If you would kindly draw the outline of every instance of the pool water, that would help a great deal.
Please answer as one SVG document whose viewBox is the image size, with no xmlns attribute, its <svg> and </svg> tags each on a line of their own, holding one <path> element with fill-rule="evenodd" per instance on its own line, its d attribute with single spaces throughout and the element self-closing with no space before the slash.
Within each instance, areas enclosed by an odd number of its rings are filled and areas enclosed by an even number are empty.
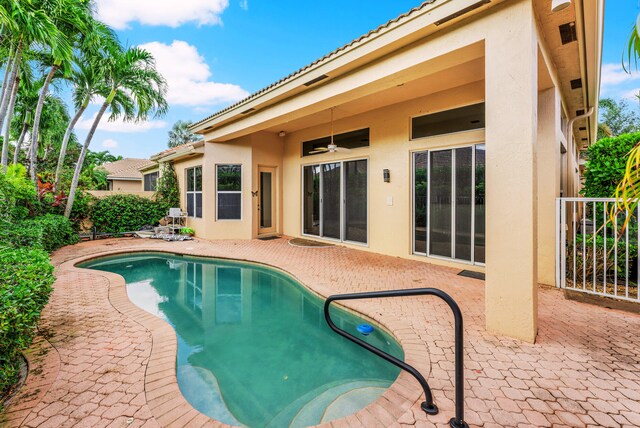
<svg viewBox="0 0 640 428">
<path fill-rule="evenodd" d="M 352 414 L 377 399 L 393 382 L 399 374 L 399 369 L 334 333 L 327 327 L 323 313 L 323 301 L 290 277 L 276 270 L 254 264 L 208 258 L 199 258 L 157 253 L 140 253 L 102 258 L 83 263 L 80 267 L 117 273 L 124 277 L 129 297 L 133 303 L 170 323 L 176 331 L 178 342 L 176 367 L 178 383 L 183 395 L 197 410 L 215 419 L 229 424 L 256 427 L 294 427 L 314 425 Z M 365 338 L 357 332 L 356 326 L 366 321 L 338 308 L 332 308 L 332 317 L 338 326 L 401 359 L 404 353 L 398 343 L 376 325 L 373 333 Z"/>
</svg>

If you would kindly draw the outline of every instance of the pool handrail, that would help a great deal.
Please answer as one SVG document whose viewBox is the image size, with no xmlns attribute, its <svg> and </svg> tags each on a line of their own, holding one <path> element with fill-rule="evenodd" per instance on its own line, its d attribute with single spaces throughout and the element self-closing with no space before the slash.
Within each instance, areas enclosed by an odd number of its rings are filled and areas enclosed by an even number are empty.
<svg viewBox="0 0 640 428">
<path fill-rule="evenodd" d="M 324 313 L 326 322 L 333 331 L 412 375 L 421 385 L 425 394 L 425 400 L 421 405 L 422 410 L 428 415 L 434 415 L 438 413 L 438 408 L 433 401 L 431 390 L 425 378 L 415 368 L 391 355 L 373 346 L 359 338 L 337 327 L 333 322 L 329 312 L 329 308 L 332 302 L 342 300 L 353 300 L 375 298 L 398 297 L 428 295 L 432 295 L 440 298 L 448 304 L 454 316 L 455 344 L 455 417 L 450 419 L 449 423 L 452 428 L 468 428 L 468 424 L 464 420 L 464 384 L 463 361 L 463 320 L 461 311 L 453 298 L 443 291 L 435 288 L 418 288 L 414 289 L 405 289 L 332 295 L 327 298 L 324 305 Z"/>
</svg>

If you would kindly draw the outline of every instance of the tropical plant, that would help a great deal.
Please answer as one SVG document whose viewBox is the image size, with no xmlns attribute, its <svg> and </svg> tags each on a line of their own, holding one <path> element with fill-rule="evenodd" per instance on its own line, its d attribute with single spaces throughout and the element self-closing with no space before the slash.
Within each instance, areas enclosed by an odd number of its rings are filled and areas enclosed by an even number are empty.
<svg viewBox="0 0 640 428">
<path fill-rule="evenodd" d="M 198 135 L 193 133 L 189 128 L 193 122 L 187 121 L 177 120 L 179 121 L 175 122 L 168 134 L 168 140 L 167 144 L 169 148 L 175 147 L 191 142 L 197 141 L 201 139 Z"/>
<path fill-rule="evenodd" d="M 640 194 L 640 141 L 636 141 L 635 145 L 629 152 L 625 168 L 624 174 L 616 189 L 615 194 L 616 202 L 612 208 L 610 214 L 612 219 L 616 217 L 620 211 L 628 210 L 632 215 L 626 217 L 621 233 L 626 229 L 638 205 Z M 640 36 L 637 26 L 634 25 L 628 40 L 627 47 L 622 59 L 623 67 L 627 73 L 631 73 L 633 66 L 637 71 L 638 65 L 638 58 L 640 58 Z M 637 97 L 640 97 L 640 93 Z"/>
<path fill-rule="evenodd" d="M 640 139 L 640 133 L 626 134 L 615 137 L 604 138 L 598 141 L 589 147 L 587 151 L 587 155 L 588 159 L 585 166 L 584 178 L 585 178 L 582 194 L 587 197 L 602 197 L 609 198 L 614 196 L 618 184 L 624 177 L 628 154 Z"/>
<path fill-rule="evenodd" d="M 164 204 L 169 207 L 179 207 L 180 201 L 179 187 L 178 185 L 177 176 L 172 162 L 165 162 L 161 164 L 161 172 L 158 179 L 156 191 L 154 196 L 156 201 Z"/>
<path fill-rule="evenodd" d="M 110 28 L 98 21 L 91 19 L 88 30 L 80 45 L 79 54 L 76 60 L 76 67 L 71 73 L 70 80 L 74 85 L 73 102 L 76 112 L 69 123 L 61 144 L 54 180 L 54 189 L 59 189 L 62 171 L 67 151 L 68 142 L 78 121 L 90 103 L 102 91 L 103 76 L 103 68 L 96 63 L 103 58 L 105 50 L 117 50 L 118 46 L 117 37 Z"/>
<path fill-rule="evenodd" d="M 111 110 L 109 120 L 116 120 L 120 118 L 126 121 L 140 121 L 145 120 L 152 114 L 156 117 L 164 115 L 168 108 L 165 98 L 167 90 L 165 79 L 156 71 L 153 55 L 141 48 L 130 48 L 123 50 L 111 48 L 101 64 L 105 81 L 101 94 L 105 99 L 97 114 L 87 135 L 75 168 L 64 216 L 69 216 L 72 209 L 79 178 L 86 154 L 94 134 L 107 109 Z"/>
<path fill-rule="evenodd" d="M 73 59 L 73 44 L 80 39 L 81 34 L 86 31 L 86 22 L 92 19 L 90 5 L 87 0 L 33 0 L 46 13 L 64 42 L 64 50 L 56 43 L 50 43 L 46 40 L 43 44 L 48 48 L 43 63 L 49 66 L 49 71 L 46 76 L 35 110 L 32 134 L 32 146 L 30 162 L 30 175 L 35 184 L 37 178 L 37 152 L 39 141 L 40 121 L 45 100 L 47 96 L 49 86 L 53 79 L 57 75 L 59 70 L 63 70 L 63 75 L 68 73 L 71 68 Z"/>
</svg>

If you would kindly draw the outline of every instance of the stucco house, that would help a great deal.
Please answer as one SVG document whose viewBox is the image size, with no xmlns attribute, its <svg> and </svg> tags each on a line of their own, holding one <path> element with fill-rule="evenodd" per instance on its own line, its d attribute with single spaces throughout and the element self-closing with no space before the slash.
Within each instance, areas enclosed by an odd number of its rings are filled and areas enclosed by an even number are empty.
<svg viewBox="0 0 640 428">
<path fill-rule="evenodd" d="M 189 223 L 199 237 L 249 239 L 274 234 L 311 238 L 364 250 L 486 273 L 486 324 L 488 331 L 534 342 L 537 331 L 537 284 L 554 284 L 555 232 L 555 197 L 576 195 L 579 188 L 579 151 L 596 138 L 604 0 L 430 0 L 231 106 L 195 123 L 192 128 L 205 140 L 160 153 L 153 160 L 174 163 L 181 188 L 182 206 L 190 213 Z"/>
<path fill-rule="evenodd" d="M 106 163 L 100 167 L 107 172 L 108 190 L 121 193 L 154 192 L 158 176 L 158 170 L 157 163 L 148 159 L 129 158 L 125 158 L 117 161 Z"/>
</svg>

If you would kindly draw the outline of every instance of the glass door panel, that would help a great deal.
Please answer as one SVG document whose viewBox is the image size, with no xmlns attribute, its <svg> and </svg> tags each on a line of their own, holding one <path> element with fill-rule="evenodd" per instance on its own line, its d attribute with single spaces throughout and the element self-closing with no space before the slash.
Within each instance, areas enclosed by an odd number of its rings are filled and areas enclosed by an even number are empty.
<svg viewBox="0 0 640 428">
<path fill-rule="evenodd" d="M 430 216 L 429 222 L 430 234 L 430 254 L 445 257 L 452 257 L 452 237 L 451 233 L 452 225 L 452 150 L 443 150 L 430 153 L 430 196 L 429 200 Z"/>
<path fill-rule="evenodd" d="M 339 163 L 322 164 L 322 236 L 337 239 L 341 239 L 340 227 L 341 225 L 341 164 Z"/>
<path fill-rule="evenodd" d="M 367 243 L 367 160 L 357 160 L 355 161 L 349 161 L 344 163 L 345 173 L 345 215 L 344 240 L 365 243 Z"/>
<path fill-rule="evenodd" d="M 272 228 L 272 223 L 272 176 L 272 172 L 260 172 L 260 228 Z"/>
<path fill-rule="evenodd" d="M 311 166 L 305 166 L 303 170 L 303 230 L 304 234 L 320 236 L 320 165 L 313 165 Z"/>
<path fill-rule="evenodd" d="M 474 224 L 475 228 L 474 237 L 474 256 L 475 262 L 485 263 L 485 175 L 486 153 L 485 144 L 475 146 L 475 220 Z"/>
<path fill-rule="evenodd" d="M 427 182 L 428 160 L 428 152 L 414 153 L 414 252 L 426 254 L 427 250 Z"/>
<path fill-rule="evenodd" d="M 455 149 L 455 249 L 454 258 L 462 260 L 471 261 L 472 225 L 473 203 L 472 204 L 473 190 L 473 147 Z"/>
</svg>

